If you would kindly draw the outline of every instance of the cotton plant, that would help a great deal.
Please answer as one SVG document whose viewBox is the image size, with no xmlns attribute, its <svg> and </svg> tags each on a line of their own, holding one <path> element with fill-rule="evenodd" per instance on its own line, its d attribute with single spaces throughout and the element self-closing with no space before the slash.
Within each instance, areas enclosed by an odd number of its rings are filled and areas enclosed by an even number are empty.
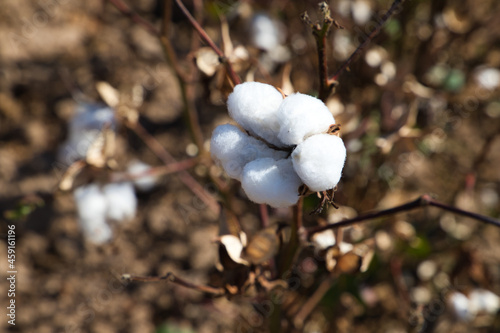
<svg viewBox="0 0 500 333">
<path fill-rule="evenodd" d="M 113 220 L 119 222 L 131 219 L 135 216 L 137 208 L 137 199 L 135 195 L 133 184 L 129 182 L 124 182 L 120 183 L 111 183 L 103 186 L 93 183 L 76 188 L 73 192 L 79 218 L 79 224 L 85 237 L 92 242 L 98 244 L 106 243 L 112 239 L 113 233 L 109 221 Z"/>
<path fill-rule="evenodd" d="M 79 104 L 75 115 L 68 125 L 68 139 L 60 149 L 60 160 L 70 165 L 59 182 L 59 188 L 64 191 L 72 190 L 77 209 L 79 225 L 86 239 L 98 245 L 110 241 L 113 235 L 110 221 L 121 222 L 129 220 L 135 216 L 137 208 L 137 200 L 135 188 L 139 191 L 150 191 L 156 184 L 157 178 L 149 174 L 150 166 L 139 161 L 132 161 L 128 166 L 126 172 L 117 172 L 118 165 L 115 159 L 116 147 L 115 140 L 117 123 L 114 109 L 97 104 Z"/>
<path fill-rule="evenodd" d="M 59 151 L 59 160 L 68 165 L 85 157 L 90 146 L 94 142 L 101 132 L 103 127 L 109 125 L 113 130 L 116 126 L 115 113 L 113 109 L 104 105 L 100 104 L 80 103 L 77 108 L 74 116 L 70 121 L 68 125 L 68 138 Z"/>
<path fill-rule="evenodd" d="M 286 207 L 296 204 L 300 194 L 318 192 L 331 201 L 333 197 L 333 192 L 340 179 L 346 156 L 346 150 L 342 140 L 338 136 L 338 127 L 332 114 L 322 101 L 309 95 L 297 93 L 285 97 L 280 91 L 271 85 L 255 82 L 246 82 L 235 87 L 233 92 L 229 95 L 227 103 L 229 115 L 235 120 L 242 129 L 230 124 L 220 125 L 214 130 L 211 140 L 211 153 L 213 158 L 231 178 L 241 181 L 242 187 L 248 198 L 256 203 L 267 204 L 273 207 Z"/>
</svg>

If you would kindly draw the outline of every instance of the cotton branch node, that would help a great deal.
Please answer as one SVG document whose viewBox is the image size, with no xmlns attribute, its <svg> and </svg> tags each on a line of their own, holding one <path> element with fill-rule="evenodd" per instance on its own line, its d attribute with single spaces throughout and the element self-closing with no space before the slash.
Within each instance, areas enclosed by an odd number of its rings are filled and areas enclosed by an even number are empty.
<svg viewBox="0 0 500 333">
<path fill-rule="evenodd" d="M 245 131 L 231 124 L 221 125 L 214 130 L 211 141 L 211 153 L 213 158 L 226 172 L 230 177 L 241 181 L 243 188 L 249 199 L 257 203 L 264 203 L 274 207 L 286 207 L 296 204 L 300 195 L 319 192 L 322 197 L 322 204 L 327 201 L 333 204 L 333 193 L 340 179 L 346 156 L 346 149 L 338 134 L 340 127 L 325 104 L 318 99 L 308 95 L 297 93 L 286 96 L 271 85 L 254 82 L 248 82 L 236 86 L 227 103 L 229 114 Z"/>
</svg>

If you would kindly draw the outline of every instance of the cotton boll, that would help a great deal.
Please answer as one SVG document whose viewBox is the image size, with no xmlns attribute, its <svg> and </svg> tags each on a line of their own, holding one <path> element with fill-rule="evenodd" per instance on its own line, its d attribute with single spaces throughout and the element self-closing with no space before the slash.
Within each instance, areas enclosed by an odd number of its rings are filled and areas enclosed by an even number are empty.
<svg viewBox="0 0 500 333">
<path fill-rule="evenodd" d="M 280 128 L 280 122 L 277 115 L 278 108 L 283 100 L 281 93 L 271 85 L 255 82 L 248 82 L 236 85 L 233 91 L 229 96 L 227 103 L 230 116 L 239 124 L 253 135 L 259 137 L 276 146 L 283 147 L 283 145 L 277 138 Z"/>
<path fill-rule="evenodd" d="M 469 308 L 471 312 L 476 313 L 481 312 L 485 312 L 491 314 L 495 314 L 500 308 L 500 297 L 488 290 L 482 289 L 474 289 L 469 295 Z"/>
<path fill-rule="evenodd" d="M 295 170 L 304 183 L 313 191 L 322 191 L 334 188 L 340 179 L 346 156 L 346 150 L 343 141 L 338 137 L 334 135 L 324 134 L 318 134 L 310 137 L 296 147 L 292 154 L 293 165 Z"/>
<path fill-rule="evenodd" d="M 60 150 L 59 155 L 59 159 L 66 164 L 70 164 L 76 160 L 84 158 L 88 149 L 91 144 L 97 137 L 105 124 L 110 124 L 113 129 L 116 124 L 114 110 L 101 104 L 80 104 L 76 110 L 76 114 L 69 123 L 69 129 L 68 138 L 65 144 Z"/>
<path fill-rule="evenodd" d="M 104 194 L 107 207 L 106 214 L 107 217 L 114 220 L 121 221 L 127 219 L 133 218 L 135 215 L 137 207 L 137 200 L 132 183 L 128 182 L 124 182 L 122 183 L 111 183 L 104 186 L 102 190 Z"/>
<path fill-rule="evenodd" d="M 278 116 L 281 124 L 278 136 L 281 142 L 287 145 L 296 145 L 301 143 L 308 137 L 312 135 L 326 132 L 335 121 L 333 116 L 325 104 L 320 100 L 308 95 L 298 93 L 288 96 L 281 104 L 278 111 Z"/>
<path fill-rule="evenodd" d="M 451 309 L 456 317 L 462 320 L 467 321 L 472 319 L 476 315 L 470 311 L 469 303 L 469 299 L 463 294 L 459 292 L 452 292 L 449 297 L 448 300 Z"/>
<path fill-rule="evenodd" d="M 271 158 L 264 158 L 252 161 L 245 166 L 242 176 L 242 187 L 250 200 L 259 203 L 264 203 L 276 208 L 281 207 L 287 207 L 295 204 L 299 199 L 298 189 L 302 184 L 300 179 L 293 170 L 293 166 L 290 159 L 282 159 L 277 161 Z"/>
<path fill-rule="evenodd" d="M 259 48 L 267 51 L 271 51 L 283 43 L 285 35 L 282 27 L 275 21 L 266 15 L 262 14 L 258 14 L 252 17 L 250 31 L 253 44 Z"/>
<path fill-rule="evenodd" d="M 145 192 L 149 191 L 154 188 L 157 182 L 157 177 L 153 176 L 143 176 L 138 178 L 134 179 L 133 183 L 136 188 L 140 191 Z M 151 167 L 151 166 L 140 161 L 133 161 L 128 165 L 127 169 L 129 174 L 133 176 L 138 176 L 147 172 Z"/>
<path fill-rule="evenodd" d="M 112 236 L 112 230 L 106 222 L 106 215 L 107 205 L 105 196 L 97 185 L 93 184 L 79 187 L 73 191 L 79 217 L 79 223 L 86 238 L 95 243 L 100 244 L 104 243 L 110 240 Z"/>
<path fill-rule="evenodd" d="M 246 164 L 258 158 L 272 158 L 276 160 L 286 157 L 286 152 L 282 151 L 278 151 L 270 148 L 264 143 L 248 135 L 235 126 L 230 124 L 217 126 L 212 135 L 210 149 L 213 158 L 221 164 L 223 168 L 230 177 L 240 180 L 242 171 Z"/>
</svg>

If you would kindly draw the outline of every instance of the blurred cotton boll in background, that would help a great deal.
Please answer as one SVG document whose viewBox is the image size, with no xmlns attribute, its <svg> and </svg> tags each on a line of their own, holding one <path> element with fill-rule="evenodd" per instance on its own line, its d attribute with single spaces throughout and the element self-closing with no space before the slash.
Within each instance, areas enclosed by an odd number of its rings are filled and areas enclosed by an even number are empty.
<svg viewBox="0 0 500 333">
<path fill-rule="evenodd" d="M 91 184 L 79 187 L 73 191 L 78 213 L 80 226 L 86 238 L 92 242 L 98 244 L 104 243 L 110 240 L 112 236 L 112 230 L 106 221 L 107 207 L 107 201 L 105 196 L 97 184 Z"/>
<path fill-rule="evenodd" d="M 121 221 L 133 218 L 135 215 L 137 207 L 137 200 L 132 183 L 128 182 L 124 182 L 122 183 L 113 183 L 105 185 L 102 189 L 106 200 L 107 206 L 106 216 L 110 219 Z"/>
<path fill-rule="evenodd" d="M 152 167 L 147 164 L 137 160 L 130 162 L 127 168 L 128 173 L 133 177 L 138 176 L 133 181 L 134 186 L 141 192 L 146 192 L 152 190 L 158 181 L 158 178 L 154 176 L 140 176 L 147 172 Z"/>
<path fill-rule="evenodd" d="M 267 15 L 259 13 L 253 16 L 250 22 L 250 33 L 252 44 L 256 47 L 264 51 L 259 62 L 263 66 L 269 71 L 273 70 L 276 64 L 287 62 L 290 58 L 290 52 L 284 44 L 286 40 L 286 27 L 281 22 L 272 19 Z"/>
<path fill-rule="evenodd" d="M 93 243 L 100 244 L 110 241 L 112 238 L 112 229 L 106 220 L 111 219 L 117 221 L 124 221 L 135 217 L 137 206 L 137 199 L 135 195 L 132 183 L 126 182 L 121 183 L 113 183 L 105 185 L 102 187 L 97 184 L 92 184 L 81 186 L 75 189 L 74 194 L 79 219 L 79 223 L 85 237 Z"/>
<path fill-rule="evenodd" d="M 92 104 L 80 103 L 76 109 L 76 113 L 69 123 L 68 133 L 68 137 L 66 141 L 60 149 L 59 154 L 59 160 L 63 163 L 69 165 L 75 161 L 84 158 L 89 147 L 99 134 L 105 125 L 109 124 L 113 130 L 116 126 L 115 115 L 114 110 L 106 106 L 99 104 Z"/>
<path fill-rule="evenodd" d="M 475 72 L 475 78 L 479 85 L 485 89 L 490 90 L 494 90 L 500 86 L 500 71 L 499 69 L 483 66 L 479 66 Z"/>
</svg>

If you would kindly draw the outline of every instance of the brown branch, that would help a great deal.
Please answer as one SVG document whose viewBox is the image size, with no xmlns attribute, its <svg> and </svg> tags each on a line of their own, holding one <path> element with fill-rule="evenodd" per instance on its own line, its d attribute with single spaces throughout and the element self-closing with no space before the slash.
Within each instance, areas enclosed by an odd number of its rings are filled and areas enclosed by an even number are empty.
<svg viewBox="0 0 500 333">
<path fill-rule="evenodd" d="M 167 165 L 177 162 L 159 142 L 138 123 L 136 124 L 127 124 L 129 128 L 135 132 L 157 156 Z M 187 171 L 184 170 L 177 173 L 177 175 L 182 182 L 197 196 L 207 205 L 209 209 L 218 215 L 220 211 L 219 203 L 209 194 L 202 187 Z"/>
<path fill-rule="evenodd" d="M 184 115 L 194 142 L 196 144 L 202 155 L 205 153 L 203 143 L 203 133 L 200 126 L 198 114 L 194 103 L 195 99 L 194 88 L 192 85 L 188 84 L 185 76 L 179 74 L 180 70 L 176 70 L 178 82 L 181 91 L 181 95 L 184 107 Z M 171 14 L 171 9 L 172 5 L 171 0 L 165 0 L 161 34 L 160 35 L 160 39 L 164 48 L 167 61 L 173 68 L 180 68 L 178 60 L 168 37 L 170 26 Z M 195 78 L 190 78 L 189 81 L 193 82 Z M 193 75 L 196 75 L 197 71 L 193 70 Z"/>
<path fill-rule="evenodd" d="M 323 17 L 323 21 L 321 25 L 318 23 L 313 25 L 306 11 L 301 17 L 303 21 L 310 25 L 313 34 L 315 38 L 318 54 L 318 65 L 320 86 L 318 98 L 325 102 L 335 86 L 335 81 L 330 80 L 328 77 L 328 68 L 326 52 L 326 39 L 333 23 L 338 29 L 344 29 L 331 17 L 331 13 L 328 5 L 325 1 L 319 4 L 320 11 Z"/>
<path fill-rule="evenodd" d="M 169 272 L 165 276 L 157 277 L 135 276 L 127 274 L 122 275 L 122 279 L 127 281 L 148 282 L 162 282 L 164 281 L 173 283 L 194 290 L 211 294 L 215 296 L 222 296 L 225 294 L 225 290 L 222 288 L 218 288 L 202 285 L 197 285 L 180 278 Z"/>
<path fill-rule="evenodd" d="M 385 210 L 372 212 L 349 219 L 344 220 L 336 223 L 322 226 L 318 226 L 306 228 L 307 237 L 309 237 L 315 233 L 330 229 L 338 228 L 355 224 L 359 222 L 366 221 L 385 216 L 393 215 L 402 212 L 410 211 L 420 207 L 433 206 L 460 215 L 472 218 L 485 223 L 500 227 L 500 221 L 490 217 L 475 213 L 470 212 L 451 206 L 439 202 L 433 199 L 428 195 L 424 195 L 415 200 L 402 205 Z"/>
<path fill-rule="evenodd" d="M 294 326 L 298 329 L 302 329 L 304 322 L 317 305 L 332 286 L 335 280 L 335 277 L 333 273 L 330 273 L 328 277 L 324 280 L 321 283 L 310 298 L 303 304 L 299 311 L 295 314 L 293 318 L 293 322 Z"/>
<path fill-rule="evenodd" d="M 199 163 L 199 158 L 193 158 L 189 159 L 164 165 L 156 167 L 151 167 L 139 173 L 123 172 L 112 173 L 110 181 L 114 182 L 133 181 L 145 177 L 152 177 L 163 176 L 169 174 L 174 173 L 193 167 Z"/>
<path fill-rule="evenodd" d="M 212 40 L 201 26 L 195 19 L 187 9 L 181 0 L 175 0 L 177 4 L 184 14 L 187 17 L 191 24 L 198 33 L 201 38 L 211 47 L 218 56 L 220 62 L 224 64 L 225 67 L 228 74 L 228 77 L 234 86 L 242 82 L 234 70 L 230 62 L 224 54 L 216 44 Z"/>
<path fill-rule="evenodd" d="M 370 42 L 380 31 L 387 21 L 393 14 L 400 4 L 404 3 L 407 0 L 395 0 L 387 12 L 382 16 L 381 20 L 375 29 L 370 34 L 357 48 L 351 55 L 337 71 L 329 80 L 333 82 L 336 82 L 340 76 L 350 65 Z"/>
</svg>

